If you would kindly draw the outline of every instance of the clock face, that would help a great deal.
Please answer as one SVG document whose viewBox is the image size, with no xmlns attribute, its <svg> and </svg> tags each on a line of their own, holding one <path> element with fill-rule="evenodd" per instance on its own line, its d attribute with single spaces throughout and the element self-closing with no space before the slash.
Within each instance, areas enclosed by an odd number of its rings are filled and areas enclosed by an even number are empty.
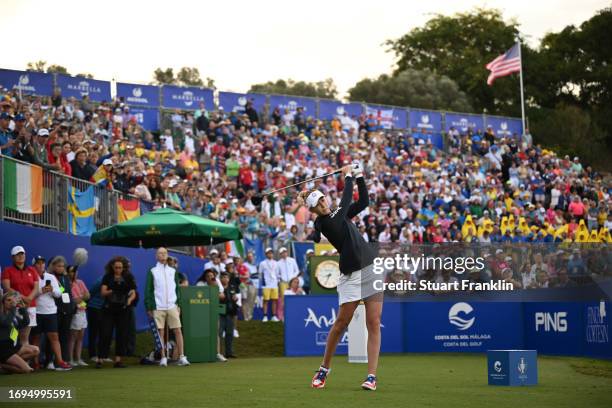
<svg viewBox="0 0 612 408">
<path fill-rule="evenodd" d="M 317 267 L 315 271 L 315 277 L 320 286 L 327 289 L 332 289 L 337 287 L 339 280 L 340 276 L 339 265 L 337 261 L 327 260 L 320 263 Z"/>
</svg>

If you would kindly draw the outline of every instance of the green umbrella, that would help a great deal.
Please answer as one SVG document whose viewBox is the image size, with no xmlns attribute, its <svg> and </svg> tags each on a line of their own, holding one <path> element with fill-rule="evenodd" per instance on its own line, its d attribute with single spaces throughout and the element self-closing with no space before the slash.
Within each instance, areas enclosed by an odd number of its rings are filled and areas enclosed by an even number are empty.
<svg viewBox="0 0 612 408">
<path fill-rule="evenodd" d="M 149 248 L 163 246 L 211 245 L 242 238 L 242 233 L 235 225 L 227 224 L 168 208 L 163 208 L 101 230 L 91 235 L 91 244 L 100 245 Z"/>
</svg>

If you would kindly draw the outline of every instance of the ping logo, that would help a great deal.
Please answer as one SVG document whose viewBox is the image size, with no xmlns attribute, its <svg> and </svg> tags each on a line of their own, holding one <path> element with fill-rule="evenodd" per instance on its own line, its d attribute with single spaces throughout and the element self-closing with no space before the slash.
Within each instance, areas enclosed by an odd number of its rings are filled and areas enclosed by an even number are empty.
<svg viewBox="0 0 612 408">
<path fill-rule="evenodd" d="M 448 316 L 450 324 L 457 326 L 458 330 L 465 330 L 469 329 L 473 325 L 475 321 L 475 317 L 468 319 L 469 315 L 473 310 L 472 306 L 467 303 L 463 302 L 458 302 L 452 306 L 449 310 Z M 463 317 L 458 316 L 460 313 L 467 316 Z"/>
<path fill-rule="evenodd" d="M 535 327 L 537 333 L 540 329 L 542 326 L 545 332 L 555 331 L 554 332 L 568 332 L 567 312 L 556 312 L 552 313 L 544 312 L 535 312 Z"/>
</svg>

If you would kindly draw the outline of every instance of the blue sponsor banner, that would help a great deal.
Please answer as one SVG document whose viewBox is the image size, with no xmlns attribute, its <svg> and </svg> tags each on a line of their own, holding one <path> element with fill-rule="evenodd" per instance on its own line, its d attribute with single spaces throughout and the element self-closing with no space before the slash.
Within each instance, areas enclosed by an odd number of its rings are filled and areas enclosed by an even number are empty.
<svg viewBox="0 0 612 408">
<path fill-rule="evenodd" d="M 483 352 L 490 349 L 521 349 L 523 345 L 523 335 L 522 312 L 521 304 L 512 302 L 497 302 L 493 305 L 485 302 L 471 302 L 459 301 L 457 302 L 416 302 L 404 303 L 404 335 L 406 346 L 405 351 L 412 352 Z"/>
<path fill-rule="evenodd" d="M 255 261 L 257 265 L 262 261 L 266 259 L 264 251 L 264 245 L 262 240 L 257 238 L 252 240 L 245 237 L 243 239 L 244 244 L 244 248 L 246 252 L 254 252 Z"/>
<path fill-rule="evenodd" d="M 423 133 L 442 133 L 442 113 L 435 111 L 415 110 L 411 110 L 409 114 L 409 126 L 413 131 L 417 131 Z"/>
<path fill-rule="evenodd" d="M 134 116 L 137 120 L 138 124 L 148 131 L 155 131 L 159 130 L 159 110 L 152 108 L 138 108 L 132 107 L 130 110 L 130 114 Z"/>
<path fill-rule="evenodd" d="M 86 95 L 88 95 L 90 100 L 99 102 L 111 100 L 110 87 L 110 82 L 91 79 L 80 77 L 74 77 L 63 75 L 56 75 L 57 85 L 60 88 L 62 97 L 66 98 L 73 97 L 81 99 Z"/>
<path fill-rule="evenodd" d="M 610 341 L 610 314 L 612 311 L 612 303 L 602 301 L 598 302 L 584 303 L 584 338 L 583 349 L 585 355 L 596 357 L 612 358 L 612 344 Z"/>
<path fill-rule="evenodd" d="M 426 144 L 429 140 L 436 148 L 443 150 L 443 138 L 441 134 L 437 133 L 438 134 L 420 133 L 412 133 L 412 135 L 417 141 L 421 139 L 425 140 Z"/>
<path fill-rule="evenodd" d="M 302 242 L 292 241 L 293 250 L 292 254 L 298 266 L 299 270 L 307 274 L 306 267 L 306 252 L 310 249 L 314 250 L 314 242 Z"/>
<path fill-rule="evenodd" d="M 343 103 L 338 101 L 322 99 L 319 102 L 319 119 L 326 120 L 330 120 L 338 116 L 344 116 L 345 113 L 352 117 L 357 117 L 361 115 L 363 110 L 363 106 L 359 103 Z"/>
<path fill-rule="evenodd" d="M 256 111 L 261 113 L 264 109 L 266 100 L 266 96 L 261 94 L 246 94 L 230 92 L 219 92 L 219 108 L 223 107 L 224 112 L 244 112 L 246 107 L 247 102 L 251 101 Z"/>
<path fill-rule="evenodd" d="M 516 134 L 518 138 L 518 136 L 522 135 L 522 123 L 521 119 L 512 118 L 496 117 L 492 117 L 486 116 L 486 127 L 491 126 L 494 132 L 497 137 L 505 137 L 512 136 Z"/>
<path fill-rule="evenodd" d="M 323 355 L 328 334 L 336 319 L 338 311 L 338 296 L 331 296 L 322 295 L 318 296 L 285 296 L 285 328 L 284 332 L 285 338 L 285 356 Z M 403 324 L 401 303 L 386 302 L 383 307 L 381 327 L 382 338 L 381 345 L 381 352 L 403 352 L 403 344 L 402 326 Z M 340 340 L 336 354 L 348 354 L 348 330 Z"/>
<path fill-rule="evenodd" d="M 138 105 L 155 107 L 159 107 L 159 87 L 155 86 L 124 83 L 117 82 L 117 97 L 123 97 L 125 102 L 130 105 Z"/>
<path fill-rule="evenodd" d="M 576 302 L 528 302 L 523 304 L 524 312 L 524 320 L 525 342 L 527 348 L 534 349 L 541 353 L 563 355 L 576 355 L 582 353 L 584 330 L 584 304 Z"/>
<path fill-rule="evenodd" d="M 300 97 L 280 95 L 270 95 L 270 109 L 271 111 L 278 106 L 282 113 L 286 108 L 291 112 L 295 112 L 298 107 L 303 107 L 305 116 L 315 116 L 316 112 L 316 101 L 315 99 Z"/>
<path fill-rule="evenodd" d="M 52 95 L 53 89 L 53 75 L 43 73 L 27 71 L 19 71 L 3 69 L 0 69 L 0 85 L 6 89 L 20 91 L 24 94 L 30 94 L 48 96 Z"/>
<path fill-rule="evenodd" d="M 464 133 L 471 129 L 475 132 L 479 130 L 484 131 L 484 124 L 482 116 L 478 115 L 465 114 L 459 113 L 445 113 L 445 119 L 446 131 L 453 127 L 461 132 L 459 133 Z"/>
<path fill-rule="evenodd" d="M 371 114 L 380 121 L 381 126 L 385 129 L 405 129 L 407 126 L 407 117 L 406 110 L 402 108 L 385 106 L 371 105 L 366 105 L 366 114 L 369 115 Z"/>
<path fill-rule="evenodd" d="M 205 109 L 210 110 L 214 110 L 213 90 L 207 88 L 185 87 L 167 85 L 162 86 L 162 103 L 165 108 L 174 108 L 192 110 L 200 109 L 200 103 L 204 104 Z"/>
</svg>

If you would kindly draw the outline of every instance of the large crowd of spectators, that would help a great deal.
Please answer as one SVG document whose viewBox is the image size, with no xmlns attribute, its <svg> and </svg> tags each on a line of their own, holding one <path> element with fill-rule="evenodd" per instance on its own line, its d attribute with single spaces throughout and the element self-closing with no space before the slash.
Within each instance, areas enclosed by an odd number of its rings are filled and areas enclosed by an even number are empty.
<svg viewBox="0 0 612 408">
<path fill-rule="evenodd" d="M 356 220 L 368 241 L 424 243 L 459 242 L 609 242 L 612 217 L 609 208 L 611 184 L 603 175 L 582 163 L 578 157 L 561 156 L 534 143 L 530 134 L 499 137 L 491 130 L 470 129 L 464 133 L 452 128 L 446 136 L 446 150 L 437 149 L 428 138 L 415 137 L 410 133 L 382 129 L 378 120 L 371 115 L 350 118 L 346 115 L 327 122 L 305 116 L 300 108 L 295 112 L 274 110 L 265 118 L 248 103 L 244 112 L 205 111 L 202 104 L 195 112 L 172 112 L 167 128 L 156 134 L 143 130 L 122 100 L 94 105 L 87 98 L 25 97 L 22 101 L 11 91 L 1 97 L 0 130 L 0 148 L 3 154 L 84 180 L 88 180 L 137 197 L 155 208 L 167 206 L 241 226 L 247 238 L 259 238 L 276 250 L 291 240 L 306 241 L 312 232 L 311 214 L 295 202 L 295 188 L 268 197 L 259 208 L 252 204 L 251 197 L 258 192 L 284 186 L 327 173 L 353 160 L 360 160 L 367 172 L 370 205 Z M 339 200 L 343 179 L 331 176 L 299 187 L 320 189 L 334 200 Z"/>
</svg>

